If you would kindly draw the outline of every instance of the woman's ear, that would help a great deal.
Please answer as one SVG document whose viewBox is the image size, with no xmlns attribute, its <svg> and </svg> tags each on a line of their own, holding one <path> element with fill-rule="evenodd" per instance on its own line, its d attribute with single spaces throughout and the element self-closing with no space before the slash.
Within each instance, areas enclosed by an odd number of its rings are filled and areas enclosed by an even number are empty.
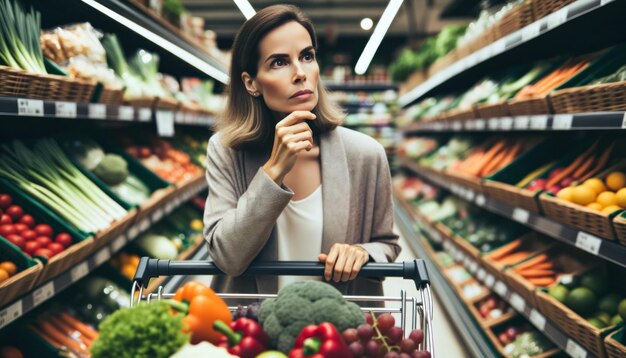
<svg viewBox="0 0 626 358">
<path fill-rule="evenodd" d="M 241 75 L 242 80 L 246 89 L 250 95 L 256 97 L 260 95 L 260 92 L 257 85 L 255 80 L 252 78 L 248 72 L 243 72 Z"/>
</svg>

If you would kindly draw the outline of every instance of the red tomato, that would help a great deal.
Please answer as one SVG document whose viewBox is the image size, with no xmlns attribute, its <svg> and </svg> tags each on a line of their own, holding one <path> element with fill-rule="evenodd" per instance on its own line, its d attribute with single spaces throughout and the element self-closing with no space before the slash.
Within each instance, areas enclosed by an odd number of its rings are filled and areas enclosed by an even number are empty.
<svg viewBox="0 0 626 358">
<path fill-rule="evenodd" d="M 23 232 L 22 231 L 21 235 L 26 241 L 30 241 L 35 240 L 38 236 L 38 234 L 33 230 L 28 230 Z"/>
<path fill-rule="evenodd" d="M 45 259 L 49 259 L 52 258 L 54 255 L 54 253 L 50 250 L 46 248 L 39 248 L 34 252 L 34 256 L 39 256 L 47 258 Z"/>
<path fill-rule="evenodd" d="M 15 225 L 14 223 L 14 228 L 18 234 L 22 234 L 24 232 L 29 230 L 29 228 L 26 224 L 20 223 L 16 223 Z"/>
<path fill-rule="evenodd" d="M 6 214 L 8 214 L 14 221 L 14 222 L 18 220 L 23 216 L 24 212 L 22 208 L 20 206 L 16 205 L 12 205 L 6 209 Z"/>
<path fill-rule="evenodd" d="M 26 225 L 30 228 L 34 228 L 35 224 L 35 220 L 34 219 L 31 215 L 27 214 L 24 214 L 19 221 L 19 223 L 22 223 Z"/>
<path fill-rule="evenodd" d="M 8 241 L 17 246 L 21 249 L 24 250 L 26 241 L 23 237 L 19 236 L 21 235 L 11 234 L 13 235 L 8 235 L 6 238 Z"/>
<path fill-rule="evenodd" d="M 64 251 L 64 247 L 62 244 L 55 242 L 53 242 L 49 244 L 48 243 L 47 247 L 51 252 L 52 250 L 53 255 L 56 255 Z"/>
<path fill-rule="evenodd" d="M 0 235 L 6 237 L 17 233 L 14 226 L 15 225 L 9 224 L 5 225 L 0 226 Z"/>
<path fill-rule="evenodd" d="M 13 222 L 10 216 L 6 214 L 2 214 L 1 216 L 0 214 L 0 225 L 3 225 L 12 224 Z"/>
<path fill-rule="evenodd" d="M 36 251 L 41 248 L 40 244 L 38 242 L 34 241 L 27 241 L 25 245 L 25 252 L 32 256 L 35 252 Z"/>
<path fill-rule="evenodd" d="M 38 237 L 34 240 L 42 247 L 47 247 L 52 241 L 49 237 L 43 236 L 39 236 L 41 237 Z"/>
<path fill-rule="evenodd" d="M 55 241 L 56 242 L 62 244 L 65 248 L 69 247 L 72 243 L 72 238 L 70 234 L 66 233 L 60 233 L 56 236 Z"/>
<path fill-rule="evenodd" d="M 37 233 L 39 236 L 43 236 L 52 237 L 53 235 L 53 230 L 49 225 L 45 224 L 38 224 L 34 229 Z"/>
<path fill-rule="evenodd" d="M 10 195 L 6 194 L 0 194 L 0 208 L 5 209 L 12 205 L 12 199 Z"/>
</svg>

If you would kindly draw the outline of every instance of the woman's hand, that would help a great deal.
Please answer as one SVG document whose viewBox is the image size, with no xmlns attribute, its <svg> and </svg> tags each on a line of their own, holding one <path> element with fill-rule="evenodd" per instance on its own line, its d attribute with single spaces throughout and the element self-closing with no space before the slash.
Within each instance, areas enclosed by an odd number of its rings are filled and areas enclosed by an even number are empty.
<svg viewBox="0 0 626 358">
<path fill-rule="evenodd" d="M 316 117 L 313 113 L 306 111 L 295 111 L 282 120 L 276 125 L 275 134 L 272 152 L 269 160 L 263 167 L 264 171 L 279 185 L 281 185 L 285 176 L 290 172 L 296 162 L 297 154 L 304 150 L 309 150 L 313 148 L 313 133 L 306 121 L 315 119 Z"/>
<path fill-rule="evenodd" d="M 356 278 L 363 265 L 369 261 L 369 253 L 362 247 L 357 245 L 341 244 L 334 244 L 331 248 L 329 254 L 320 254 L 318 258 L 321 263 L 325 263 L 325 268 L 324 277 L 328 282 L 332 278 L 334 282 L 347 281 L 352 280 Z"/>
</svg>

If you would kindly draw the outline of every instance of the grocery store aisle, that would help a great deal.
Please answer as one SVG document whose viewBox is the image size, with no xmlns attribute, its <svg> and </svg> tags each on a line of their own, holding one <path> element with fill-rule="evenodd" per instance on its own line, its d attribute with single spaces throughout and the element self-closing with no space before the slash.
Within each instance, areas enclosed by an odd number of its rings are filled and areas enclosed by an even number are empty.
<svg viewBox="0 0 626 358">
<path fill-rule="evenodd" d="M 453 327 L 454 323 L 449 321 L 439 301 L 434 295 L 434 314 L 433 318 L 434 330 L 435 352 L 438 357 L 456 357 L 454 358 L 468 357 L 461 341 Z M 407 290 L 407 296 L 413 296 L 418 294 L 414 284 L 410 281 L 399 278 L 387 278 L 384 283 L 385 295 L 395 295 L 402 289 Z M 412 250 L 407 242 L 398 229 L 394 230 L 400 235 L 399 245 L 403 248 L 396 262 L 400 262 L 419 258 Z"/>
</svg>

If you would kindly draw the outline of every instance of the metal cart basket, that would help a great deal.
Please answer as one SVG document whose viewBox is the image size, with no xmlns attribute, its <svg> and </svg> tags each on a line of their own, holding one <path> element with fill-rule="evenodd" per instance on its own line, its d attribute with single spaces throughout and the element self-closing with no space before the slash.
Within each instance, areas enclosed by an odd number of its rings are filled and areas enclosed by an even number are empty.
<svg viewBox="0 0 626 358">
<path fill-rule="evenodd" d="M 400 324 L 406 335 L 409 331 L 405 329 L 410 322 L 411 331 L 419 326 L 424 332 L 424 341 L 419 348 L 430 352 L 432 357 L 435 357 L 432 319 L 433 321 L 433 304 L 430 283 L 425 263 L 422 259 L 397 263 L 368 263 L 362 267 L 358 275 L 364 277 L 378 278 L 391 277 L 400 277 L 414 281 L 419 297 L 407 297 L 406 291 L 402 289 L 399 296 L 343 296 L 346 300 L 356 302 L 384 302 L 386 307 L 360 307 L 365 312 L 381 313 L 386 312 L 400 314 Z M 142 257 L 134 277 L 131 292 L 131 306 L 144 300 L 149 302 L 153 299 L 169 298 L 173 297 L 174 293 L 164 293 L 161 285 L 155 294 L 144 292 L 151 278 L 162 276 L 185 275 L 225 275 L 211 261 L 180 261 L 153 259 Z M 282 261 L 280 262 L 260 262 L 251 264 L 243 275 L 280 275 L 303 276 L 324 276 L 324 265 L 318 262 L 300 261 Z M 276 297 L 276 294 L 239 294 L 217 293 L 221 298 L 241 300 L 259 300 Z M 233 311 L 237 307 L 228 307 Z"/>
</svg>

